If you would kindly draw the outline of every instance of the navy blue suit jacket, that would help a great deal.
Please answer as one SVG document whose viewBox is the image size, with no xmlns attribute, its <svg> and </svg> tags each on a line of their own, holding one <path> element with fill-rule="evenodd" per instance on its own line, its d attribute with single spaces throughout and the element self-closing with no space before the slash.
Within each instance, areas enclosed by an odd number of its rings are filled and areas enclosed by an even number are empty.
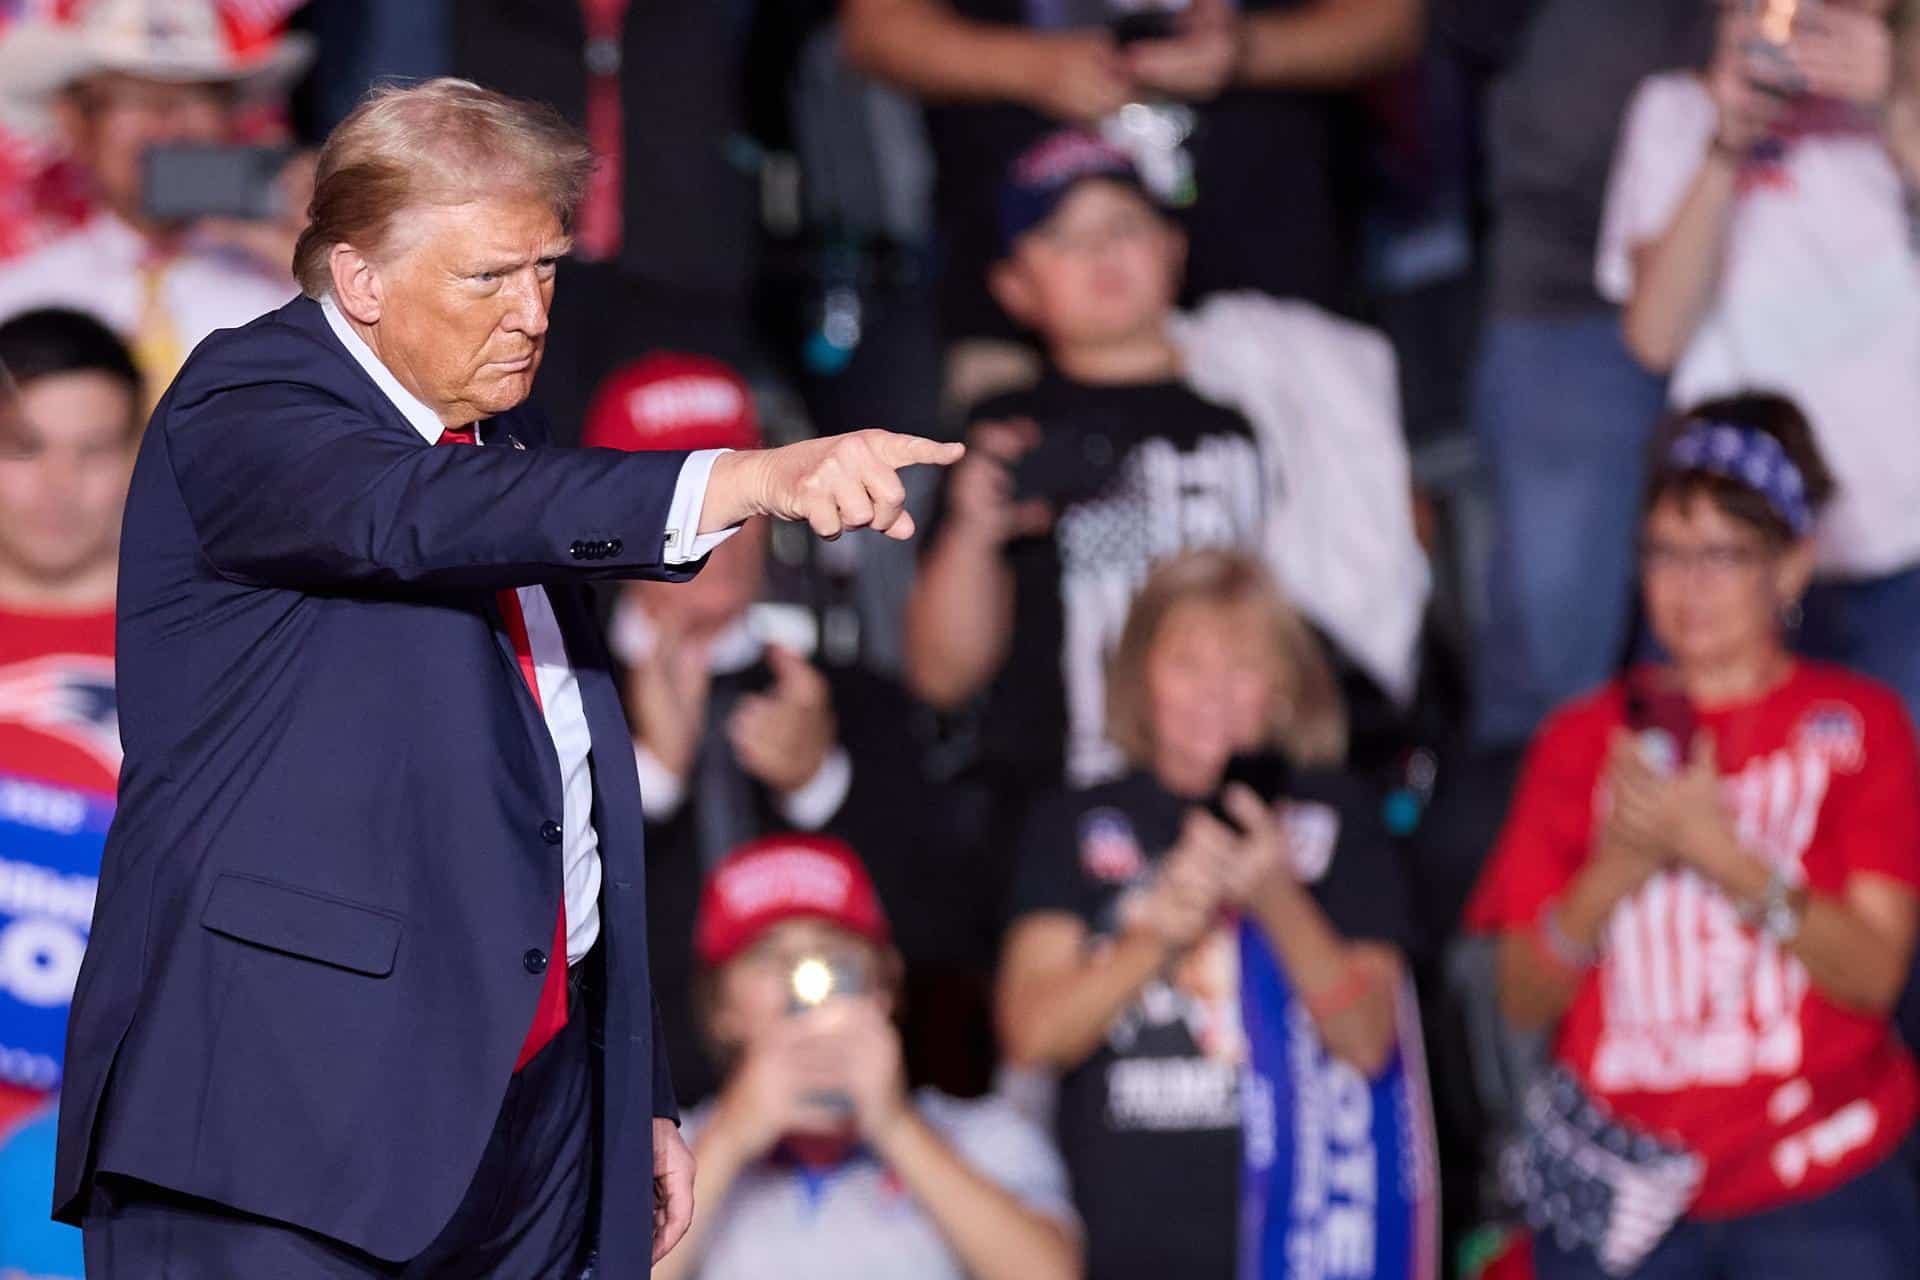
<svg viewBox="0 0 1920 1280">
<path fill-rule="evenodd" d="M 510 434 L 527 447 L 430 448 L 336 340 L 316 303 L 303 299 L 200 345 L 158 407 L 137 456 L 124 525 L 119 591 L 118 682 L 125 761 L 87 954 L 73 1001 L 59 1129 L 55 1216 L 77 1222 L 92 1173 L 121 1173 L 325 1234 L 388 1260 L 414 1256 L 444 1227 L 476 1170 L 543 983 L 527 953 L 550 946 L 561 895 L 561 860 L 541 829 L 562 817 L 557 758 L 492 601 L 497 588 L 547 583 L 591 727 L 595 825 L 604 862 L 600 940 L 606 971 L 597 1126 L 603 1191 L 598 1229 L 604 1275 L 645 1275 L 651 1247 L 651 1120 L 675 1107 L 648 988 L 641 805 L 630 735 L 582 584 L 590 578 L 691 576 L 663 563 L 666 514 L 685 454 L 548 449 L 537 417 L 515 410 L 482 427 L 489 442 Z"/>
</svg>

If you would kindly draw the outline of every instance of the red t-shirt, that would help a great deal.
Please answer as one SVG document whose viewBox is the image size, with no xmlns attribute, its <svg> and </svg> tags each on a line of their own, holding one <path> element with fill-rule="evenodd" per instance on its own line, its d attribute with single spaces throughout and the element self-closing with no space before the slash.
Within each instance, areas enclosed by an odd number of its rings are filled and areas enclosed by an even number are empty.
<svg viewBox="0 0 1920 1280">
<path fill-rule="evenodd" d="M 1669 869 L 1617 904 L 1602 936 L 1602 959 L 1585 977 L 1557 1029 L 1555 1055 L 1626 1123 L 1681 1143 L 1701 1156 L 1706 1167 L 1693 1215 L 1723 1219 L 1822 1194 L 1891 1155 L 1914 1123 L 1917 1091 L 1915 1064 L 1885 1017 L 1848 1011 L 1814 988 L 1800 959 L 1739 921 L 1736 905 L 1691 869 Z M 1801 663 L 1781 685 L 1752 703 L 1700 714 L 1700 726 L 1713 735 L 1728 805 L 1745 848 L 1768 859 L 1796 863 L 1815 894 L 1840 895 L 1850 874 L 1867 871 L 1920 887 L 1920 752 L 1902 704 L 1879 684 L 1833 667 Z M 1530 930 L 1588 857 L 1598 819 L 1608 740 L 1625 722 L 1624 685 L 1617 683 L 1556 713 L 1536 740 L 1497 849 L 1468 909 L 1468 926 L 1478 931 Z"/>
<path fill-rule="evenodd" d="M 121 755 L 114 687 L 114 616 L 112 610 L 82 613 L 31 613 L 0 607 L 0 771 L 109 795 L 115 792 Z"/>
</svg>

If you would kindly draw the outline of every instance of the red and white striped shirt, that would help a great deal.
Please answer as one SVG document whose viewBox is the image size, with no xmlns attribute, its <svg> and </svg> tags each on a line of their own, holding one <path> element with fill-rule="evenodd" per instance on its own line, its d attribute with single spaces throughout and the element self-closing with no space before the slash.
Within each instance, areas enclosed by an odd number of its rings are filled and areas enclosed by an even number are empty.
<svg viewBox="0 0 1920 1280">
<path fill-rule="evenodd" d="M 1587 975 L 1556 1031 L 1555 1055 L 1626 1123 L 1679 1141 L 1703 1157 L 1707 1171 L 1693 1212 L 1705 1218 L 1735 1216 L 1822 1194 L 1885 1158 L 1901 1143 L 1916 1118 L 1915 1064 L 1885 1017 L 1842 1008 L 1814 987 L 1800 958 L 1741 921 L 1737 906 L 1717 886 L 1688 868 L 1660 871 L 1615 907 L 1603 935 L 1600 961 Z M 1920 887 L 1920 754 L 1904 709 L 1890 690 L 1837 668 L 1799 663 L 1781 685 L 1751 703 L 1701 713 L 1701 726 L 1714 736 L 1728 810 L 1746 850 L 1789 868 L 1816 894 L 1840 895 L 1853 874 L 1870 873 Z M 1626 723 L 1624 686 L 1618 683 L 1557 713 L 1537 738 L 1498 847 L 1468 910 L 1469 926 L 1483 932 L 1534 928 L 1543 906 L 1563 893 L 1589 855 L 1604 803 L 1602 781 L 1610 736 Z"/>
</svg>

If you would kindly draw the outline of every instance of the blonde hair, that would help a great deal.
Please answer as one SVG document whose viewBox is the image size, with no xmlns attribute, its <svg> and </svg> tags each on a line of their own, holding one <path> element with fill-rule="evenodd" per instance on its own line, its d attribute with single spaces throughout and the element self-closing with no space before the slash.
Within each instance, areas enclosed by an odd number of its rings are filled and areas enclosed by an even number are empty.
<svg viewBox="0 0 1920 1280">
<path fill-rule="evenodd" d="M 305 296 L 318 300 L 331 290 L 330 255 L 335 244 L 350 244 L 372 257 L 390 249 L 397 223 L 408 210 L 425 205 L 462 203 L 491 194 L 531 193 L 548 202 L 564 227 L 570 227 L 594 166 L 592 152 L 583 136 L 547 105 L 511 98 L 462 79 L 437 78 L 410 86 L 377 86 L 331 133 L 320 151 L 307 225 L 295 245 L 292 270 Z"/>
<path fill-rule="evenodd" d="M 1181 605 L 1251 606 L 1263 621 L 1278 675 L 1268 743 L 1300 765 L 1338 764 L 1345 759 L 1348 739 L 1347 710 L 1320 644 L 1259 560 L 1238 552 L 1197 549 L 1175 557 L 1157 566 L 1132 604 L 1117 647 L 1108 665 L 1107 693 L 1107 736 L 1137 768 L 1152 763 L 1153 735 L 1145 678 L 1148 659 L 1169 615 Z"/>
</svg>

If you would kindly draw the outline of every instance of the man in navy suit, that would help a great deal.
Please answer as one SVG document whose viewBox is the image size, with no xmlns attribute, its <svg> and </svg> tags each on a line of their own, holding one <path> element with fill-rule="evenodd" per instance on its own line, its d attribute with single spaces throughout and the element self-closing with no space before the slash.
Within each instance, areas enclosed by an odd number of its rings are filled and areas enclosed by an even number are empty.
<svg viewBox="0 0 1920 1280">
<path fill-rule="evenodd" d="M 872 431 L 764 451 L 632 454 L 547 448 L 544 425 L 520 407 L 540 363 L 555 264 L 592 165 L 584 143 L 549 111 L 448 80 L 375 94 L 328 139 L 296 264 L 304 297 L 198 348 L 156 410 L 139 453 L 124 523 L 118 670 L 126 761 L 87 955 L 73 1003 L 61 1119 L 55 1215 L 83 1226 L 90 1277 L 499 1276 L 643 1276 L 690 1221 L 692 1176 L 648 988 L 639 792 L 629 730 L 580 586 L 590 578 L 686 578 L 726 533 L 754 514 L 806 521 L 825 537 L 859 526 L 909 537 L 898 467 L 954 461 L 959 447 Z"/>
</svg>

